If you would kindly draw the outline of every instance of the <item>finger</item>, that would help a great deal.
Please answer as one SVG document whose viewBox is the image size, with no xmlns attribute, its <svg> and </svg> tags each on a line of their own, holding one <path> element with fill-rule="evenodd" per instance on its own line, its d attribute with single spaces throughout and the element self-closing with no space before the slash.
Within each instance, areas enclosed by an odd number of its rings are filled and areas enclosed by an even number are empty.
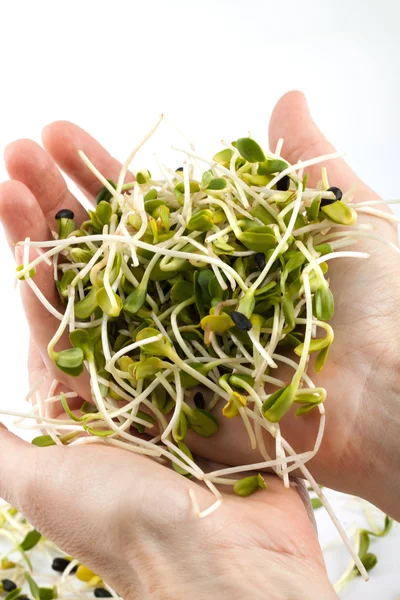
<svg viewBox="0 0 400 600">
<path fill-rule="evenodd" d="M 14 251 L 15 244 L 29 236 L 33 239 L 42 240 L 48 239 L 50 233 L 41 209 L 31 191 L 23 183 L 16 181 L 6 181 L 0 185 L 0 220 L 3 226 L 10 247 Z M 52 315 L 37 297 L 27 282 L 21 282 L 21 294 L 24 308 L 34 342 L 39 349 L 42 357 L 47 366 L 56 378 L 68 385 L 71 379 L 63 374 L 57 369 L 47 353 L 47 346 L 59 326 L 59 320 Z M 50 304 L 61 313 L 64 309 L 54 284 L 53 267 L 42 262 L 37 268 L 33 281 Z M 74 381 L 74 387 L 79 394 L 88 399 L 90 398 L 87 373 Z M 68 337 L 65 333 L 59 342 L 59 348 L 64 349 L 70 347 Z M 33 259 L 33 253 L 29 258 Z"/>
<path fill-rule="evenodd" d="M 29 345 L 28 360 L 28 369 L 30 390 L 35 390 L 30 399 L 33 405 L 39 402 L 44 402 L 52 397 L 56 398 L 59 397 L 61 392 L 66 394 L 69 407 L 73 412 L 79 410 L 82 405 L 83 401 L 77 394 L 71 395 L 71 391 L 65 384 L 58 382 L 57 377 L 61 377 L 56 373 L 50 372 L 39 349 L 35 343 L 31 336 Z M 64 408 L 59 400 L 50 403 L 46 405 L 47 415 L 52 418 L 66 418 Z M 81 417 L 81 414 L 76 415 Z"/>
<path fill-rule="evenodd" d="M 57 121 L 45 127 L 42 133 L 42 138 L 44 146 L 59 166 L 84 192 L 92 200 L 102 187 L 101 183 L 92 173 L 82 161 L 78 154 L 79 149 L 83 151 L 100 172 L 107 178 L 117 181 L 121 167 L 120 162 L 113 158 L 107 150 L 83 129 L 68 121 Z M 134 180 L 134 176 L 128 172 L 125 178 L 125 182 Z"/>
<path fill-rule="evenodd" d="M 52 230 L 57 230 L 55 216 L 59 210 L 66 208 L 72 210 L 75 216 L 75 220 L 78 225 L 88 218 L 86 210 L 68 189 L 67 185 L 56 164 L 49 154 L 34 141 L 26 139 L 21 139 L 10 144 L 5 151 L 5 163 L 10 178 L 17 180 L 26 185 L 37 199 L 44 216 Z"/>
<path fill-rule="evenodd" d="M 311 117 L 305 96 L 301 92 L 293 91 L 286 94 L 279 100 L 274 109 L 269 123 L 269 135 L 270 149 L 274 150 L 279 139 L 283 138 L 282 156 L 292 164 L 323 155 L 335 152 L 335 148 L 325 137 Z M 306 169 L 310 174 L 310 181 L 314 186 L 321 177 L 321 166 L 327 166 L 330 185 L 337 186 L 345 191 L 355 185 L 359 186 L 356 193 L 359 200 L 367 200 L 377 198 L 377 194 L 364 184 L 356 174 L 343 159 L 335 159 Z"/>
</svg>

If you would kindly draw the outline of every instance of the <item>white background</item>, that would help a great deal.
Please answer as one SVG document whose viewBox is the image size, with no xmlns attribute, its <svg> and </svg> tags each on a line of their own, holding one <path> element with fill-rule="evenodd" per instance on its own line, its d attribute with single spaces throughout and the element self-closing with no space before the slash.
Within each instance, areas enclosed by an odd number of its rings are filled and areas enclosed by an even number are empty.
<svg viewBox="0 0 400 600">
<path fill-rule="evenodd" d="M 400 3 L 394 0 L 310 1 L 203 0 L 199 2 L 177 1 L 41 1 L 2 0 L 0 7 L 0 70 L 1 80 L 0 109 L 0 147 L 21 136 L 40 140 L 40 129 L 51 120 L 68 119 L 77 122 L 98 137 L 121 160 L 162 111 L 192 138 L 206 154 L 215 151 L 221 138 L 235 139 L 250 130 L 259 141 L 267 143 L 267 122 L 274 104 L 281 94 L 296 87 L 306 93 L 315 118 L 325 132 L 369 184 L 386 198 L 398 197 L 398 165 L 400 142 L 399 36 Z M 22 407 L 27 387 L 25 371 L 27 332 L 17 294 L 12 290 L 13 266 L 4 239 L 0 237 L 1 267 L 0 312 L 2 316 L 0 354 L 1 392 L 0 407 Z M 368 585 L 355 581 L 343 597 L 350 599 L 372 599 L 393 600 L 400 596 L 399 562 L 400 536 L 398 531 L 378 544 L 379 562 Z M 328 566 L 334 578 L 348 559 L 343 548 L 328 554 Z M 167 128 L 157 137 L 162 156 L 169 158 L 168 148 L 171 131 Z M 357 519 L 357 511 L 341 507 L 341 500 L 334 501 L 347 525 Z M 318 513 L 324 542 L 331 534 L 330 524 Z M 143 153 L 136 167 L 148 166 L 152 155 Z M 1 165 L 0 176 L 7 177 Z"/>
</svg>

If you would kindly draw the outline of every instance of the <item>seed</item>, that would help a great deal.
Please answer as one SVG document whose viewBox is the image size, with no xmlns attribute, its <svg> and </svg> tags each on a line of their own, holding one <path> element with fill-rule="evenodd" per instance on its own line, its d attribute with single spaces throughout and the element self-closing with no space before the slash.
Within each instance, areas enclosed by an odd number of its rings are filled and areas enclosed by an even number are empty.
<svg viewBox="0 0 400 600">
<path fill-rule="evenodd" d="M 255 254 L 255 260 L 258 267 L 260 271 L 263 271 L 264 267 L 265 269 L 266 263 L 265 254 L 261 252 L 259 252 Z"/>
<path fill-rule="evenodd" d="M 342 198 L 342 192 L 339 187 L 333 186 L 327 189 L 328 192 L 333 192 L 335 196 L 335 199 L 322 199 L 320 205 L 321 207 L 329 205 L 341 200 Z"/>
<path fill-rule="evenodd" d="M 55 219 L 57 220 L 62 219 L 74 219 L 74 214 L 71 210 L 67 209 L 62 209 L 55 215 Z"/>
<path fill-rule="evenodd" d="M 8 593 L 16 589 L 17 587 L 17 585 L 11 580 L 7 579 L 3 579 L 1 582 L 3 587 L 3 590 Z"/>
<path fill-rule="evenodd" d="M 197 409 L 204 409 L 205 407 L 205 402 L 203 394 L 200 392 L 196 392 L 193 398 L 194 403 Z"/>
<path fill-rule="evenodd" d="M 53 570 L 59 572 L 64 572 L 65 570 L 69 565 L 71 561 L 70 560 L 63 557 L 58 557 L 53 560 L 52 567 Z M 71 574 L 75 573 L 77 571 L 78 565 L 77 565 L 72 569 Z"/>
<path fill-rule="evenodd" d="M 230 316 L 237 328 L 243 331 L 250 331 L 252 327 L 252 323 L 251 322 L 243 313 L 236 311 L 231 311 Z"/>
<path fill-rule="evenodd" d="M 108 598 L 112 597 L 111 593 L 107 590 L 104 588 L 96 588 L 94 591 L 94 596 L 97 598 Z"/>
<path fill-rule="evenodd" d="M 289 190 L 290 184 L 290 179 L 288 175 L 285 175 L 284 177 L 279 180 L 276 184 L 276 188 L 281 191 L 285 191 Z"/>
<path fill-rule="evenodd" d="M 183 167 L 179 167 L 174 171 L 179 172 L 183 172 Z"/>
</svg>

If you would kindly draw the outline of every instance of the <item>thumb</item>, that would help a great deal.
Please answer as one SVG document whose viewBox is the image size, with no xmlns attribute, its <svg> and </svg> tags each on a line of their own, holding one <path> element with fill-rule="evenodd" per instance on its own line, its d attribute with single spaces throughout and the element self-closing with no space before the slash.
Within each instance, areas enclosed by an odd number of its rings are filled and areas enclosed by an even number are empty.
<svg viewBox="0 0 400 600">
<path fill-rule="evenodd" d="M 279 139 L 283 138 L 282 156 L 292 164 L 322 155 L 335 152 L 335 148 L 325 137 L 311 117 L 306 99 L 303 93 L 298 91 L 287 92 L 277 103 L 271 117 L 269 127 L 269 142 L 271 150 L 273 151 Z M 321 178 L 321 167 L 326 165 L 328 172 L 329 184 L 345 190 L 357 185 L 356 194 L 360 200 L 366 200 L 377 198 L 377 194 L 364 184 L 356 174 L 343 159 L 335 159 L 326 163 L 322 163 L 309 168 L 310 180 L 311 185 L 315 185 Z"/>
</svg>

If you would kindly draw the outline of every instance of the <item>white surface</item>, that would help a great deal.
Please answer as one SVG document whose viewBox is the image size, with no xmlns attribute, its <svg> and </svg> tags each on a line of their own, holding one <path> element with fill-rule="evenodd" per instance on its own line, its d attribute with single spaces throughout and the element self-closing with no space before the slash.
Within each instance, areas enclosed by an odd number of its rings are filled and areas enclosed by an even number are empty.
<svg viewBox="0 0 400 600">
<path fill-rule="evenodd" d="M 283 3 L 246 0 L 186 2 L 182 1 L 110 2 L 71 0 L 67 2 L 14 0 L 0 4 L 0 44 L 2 87 L 0 106 L 0 147 L 21 136 L 40 140 L 40 129 L 48 122 L 60 118 L 76 121 L 95 135 L 122 159 L 162 111 L 183 130 L 207 153 L 213 152 L 221 138 L 235 139 L 250 129 L 257 139 L 266 143 L 268 117 L 277 98 L 288 89 L 299 88 L 306 92 L 316 120 L 339 149 L 345 150 L 354 168 L 385 198 L 398 197 L 397 171 L 400 146 L 400 89 L 398 77 L 400 3 L 393 1 L 309 1 L 287 0 Z M 13 267 L 4 239 L 0 238 L 2 265 L 0 311 L 3 316 L 0 352 L 2 383 L 0 407 L 23 407 L 27 385 L 25 373 L 27 330 L 18 298 L 12 289 Z M 399 531 L 379 542 L 379 563 L 368 586 L 357 580 L 343 597 L 353 600 L 395 600 L 400 594 L 400 583 L 396 566 L 400 550 Z M 343 549 L 327 556 L 331 573 L 337 575 L 348 559 Z M 158 138 L 162 156 L 171 161 L 168 149 L 170 130 L 165 128 Z M 323 538 L 331 536 L 331 526 L 319 513 Z M 147 166 L 152 156 L 143 151 L 136 166 Z M 354 522 L 354 511 L 342 513 L 345 521 Z M 7 176 L 0 166 L 0 177 Z"/>
</svg>

